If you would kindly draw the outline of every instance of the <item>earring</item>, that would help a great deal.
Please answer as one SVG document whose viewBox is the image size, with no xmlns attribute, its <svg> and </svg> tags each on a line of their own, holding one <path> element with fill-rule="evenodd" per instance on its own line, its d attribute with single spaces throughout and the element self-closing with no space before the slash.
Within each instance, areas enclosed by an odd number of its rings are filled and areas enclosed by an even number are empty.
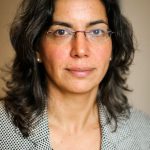
<svg viewBox="0 0 150 150">
<path fill-rule="evenodd" d="M 36 52 L 36 58 L 38 63 L 41 63 L 43 61 L 40 59 L 40 55 L 39 52 Z"/>
<path fill-rule="evenodd" d="M 113 60 L 112 59 L 112 57 L 110 57 L 109 61 Z"/>
<path fill-rule="evenodd" d="M 40 58 L 37 58 L 37 62 L 40 63 L 42 62 Z"/>
</svg>

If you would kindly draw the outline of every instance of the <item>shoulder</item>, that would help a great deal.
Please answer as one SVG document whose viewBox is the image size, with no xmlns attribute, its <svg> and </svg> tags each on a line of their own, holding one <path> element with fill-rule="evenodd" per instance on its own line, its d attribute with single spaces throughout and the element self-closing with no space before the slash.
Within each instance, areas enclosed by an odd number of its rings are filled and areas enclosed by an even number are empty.
<svg viewBox="0 0 150 150">
<path fill-rule="evenodd" d="M 30 150 L 41 149 L 45 149 L 50 150 L 49 140 L 48 135 L 49 137 L 48 123 L 46 111 L 45 114 L 38 117 L 36 123 L 33 128 L 29 137 L 25 138 L 21 133 L 19 129 L 13 124 L 10 114 L 9 116 L 5 110 L 4 104 L 1 100 L 0 102 L 0 149 L 9 150 L 17 150 L 15 149 L 24 150 Z"/>
<path fill-rule="evenodd" d="M 127 124 L 129 127 L 131 132 L 132 138 L 133 136 L 134 141 L 136 141 L 137 145 L 140 145 L 138 146 L 142 148 L 140 149 L 146 149 L 150 148 L 150 116 L 141 111 L 138 110 L 134 108 L 133 109 L 132 107 L 131 112 L 129 119 L 127 120 Z"/>
<path fill-rule="evenodd" d="M 9 118 L 7 112 L 5 111 L 4 102 L 5 101 L 0 101 L 0 120 L 2 124 L 4 120 L 4 122 L 9 120 L 7 119 Z"/>
<path fill-rule="evenodd" d="M 130 111 L 130 115 L 129 118 L 127 118 L 121 119 L 118 123 L 118 125 L 116 131 L 114 132 L 109 133 L 110 135 L 111 142 L 115 144 L 116 148 L 120 150 L 125 149 L 138 149 L 143 150 L 150 149 L 150 117 L 146 114 L 140 111 L 135 109 L 136 108 L 132 108 Z"/>
<path fill-rule="evenodd" d="M 141 150 L 145 150 L 150 149 L 150 117 L 146 114 L 133 108 L 130 109 L 130 114 L 127 118 L 127 115 L 123 114 L 122 114 L 119 116 L 118 117 L 119 119 L 117 123 L 117 126 L 114 125 L 116 125 L 114 120 L 110 120 L 112 121 L 110 123 L 106 123 L 109 121 L 106 121 L 108 117 L 108 115 L 106 107 L 101 107 L 101 115 L 100 115 L 102 126 L 102 138 L 103 142 L 102 147 L 107 148 L 109 144 L 110 150 L 113 146 L 115 150 L 127 150 L 131 149 Z"/>
<path fill-rule="evenodd" d="M 150 116 L 145 113 L 134 108 L 132 108 L 131 111 L 130 117 L 128 121 L 130 126 L 132 126 L 130 127 L 137 131 L 139 129 L 141 129 L 142 132 L 143 130 L 146 131 L 146 130 L 149 131 L 149 136 L 150 134 Z"/>
<path fill-rule="evenodd" d="M 1 138 L 0 143 L 0 147 L 3 149 L 20 149 L 20 147 L 22 147 L 21 149 L 28 149 L 32 147 L 34 145 L 30 143 L 29 142 L 27 139 L 24 139 L 18 128 L 15 127 L 12 122 L 10 115 L 9 116 L 5 110 L 4 103 L 3 101 L 0 101 L 0 136 Z"/>
<path fill-rule="evenodd" d="M 10 114 L 9 116 L 5 109 L 4 102 L 5 101 L 0 101 L 0 115 L 1 127 L 5 129 L 7 130 L 7 126 L 9 128 L 10 126 L 14 126 L 12 124 Z M 4 127 L 5 127 L 6 128 L 4 128 Z"/>
</svg>

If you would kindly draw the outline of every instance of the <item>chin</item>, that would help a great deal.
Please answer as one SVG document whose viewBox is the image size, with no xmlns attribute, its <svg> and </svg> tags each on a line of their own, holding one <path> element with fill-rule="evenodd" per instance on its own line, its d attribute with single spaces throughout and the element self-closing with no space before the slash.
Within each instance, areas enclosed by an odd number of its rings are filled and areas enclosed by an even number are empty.
<svg viewBox="0 0 150 150">
<path fill-rule="evenodd" d="M 69 86 L 69 85 L 65 88 L 66 90 L 67 91 L 71 93 L 78 94 L 84 94 L 91 93 L 91 92 L 96 90 L 96 92 L 99 86 L 99 84 L 93 85 L 92 86 L 90 82 L 90 84 L 83 84 L 79 83 L 81 84 L 75 84 L 77 85 L 73 84 Z"/>
</svg>

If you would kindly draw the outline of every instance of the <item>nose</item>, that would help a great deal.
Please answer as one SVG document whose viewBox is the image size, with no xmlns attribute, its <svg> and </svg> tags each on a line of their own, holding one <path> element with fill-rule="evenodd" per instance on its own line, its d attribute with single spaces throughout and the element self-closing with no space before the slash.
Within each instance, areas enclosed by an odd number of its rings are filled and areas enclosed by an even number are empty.
<svg viewBox="0 0 150 150">
<path fill-rule="evenodd" d="M 88 43 L 86 39 L 85 34 L 81 32 L 78 32 L 74 37 L 74 39 L 72 41 L 72 45 L 71 54 L 70 52 L 71 57 L 76 58 L 88 57 L 89 55 L 89 48 Z"/>
</svg>

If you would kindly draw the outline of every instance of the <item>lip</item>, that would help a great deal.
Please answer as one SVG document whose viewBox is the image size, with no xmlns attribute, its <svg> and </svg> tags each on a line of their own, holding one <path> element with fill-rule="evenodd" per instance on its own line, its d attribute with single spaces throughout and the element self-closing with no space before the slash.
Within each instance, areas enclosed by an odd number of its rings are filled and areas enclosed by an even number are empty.
<svg viewBox="0 0 150 150">
<path fill-rule="evenodd" d="M 78 78 L 84 78 L 90 75 L 95 69 L 95 68 L 84 67 L 80 68 L 78 67 L 75 67 L 71 68 L 67 68 L 66 70 L 72 75 Z"/>
</svg>

